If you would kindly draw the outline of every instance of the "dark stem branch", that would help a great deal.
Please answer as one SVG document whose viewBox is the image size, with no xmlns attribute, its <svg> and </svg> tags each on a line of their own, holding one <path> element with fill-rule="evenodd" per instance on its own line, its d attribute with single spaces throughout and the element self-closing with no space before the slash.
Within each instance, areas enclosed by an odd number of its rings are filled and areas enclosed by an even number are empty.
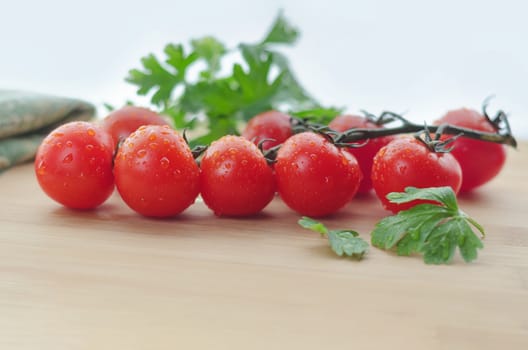
<svg viewBox="0 0 528 350">
<path fill-rule="evenodd" d="M 478 140 L 508 145 L 517 148 L 517 141 L 511 133 L 506 114 L 501 111 L 494 120 L 494 124 L 497 130 L 496 133 L 484 132 L 465 128 L 448 124 L 444 124 L 437 126 L 426 126 L 413 123 L 402 116 L 392 112 L 383 112 L 377 120 L 379 124 L 384 125 L 398 122 L 402 124 L 394 127 L 388 127 L 376 129 L 354 128 L 341 132 L 337 132 L 324 125 L 313 123 L 305 119 L 292 118 L 291 122 L 293 133 L 299 133 L 309 131 L 321 134 L 338 147 L 360 147 L 367 143 L 369 139 L 401 134 L 432 133 L 436 134 L 435 140 L 431 140 L 434 145 L 440 151 L 447 152 L 451 149 L 444 148 L 454 140 L 441 141 L 439 137 L 443 134 L 455 135 L 455 138 L 462 137 L 466 137 Z M 281 145 L 278 145 L 264 152 L 265 157 L 269 164 L 274 162 Z M 365 113 L 372 118 L 372 114 Z"/>
<path fill-rule="evenodd" d="M 335 141 L 337 144 L 358 142 L 363 140 L 392 135 L 420 132 L 424 130 L 424 126 L 422 125 L 411 123 L 407 123 L 397 127 L 381 129 L 351 129 L 341 133 L 336 136 Z M 446 124 L 438 126 L 427 126 L 430 132 L 435 133 L 441 128 L 443 128 L 442 132 L 445 134 L 455 135 L 462 134 L 461 136 L 484 141 L 509 145 L 515 148 L 517 146 L 517 142 L 511 134 L 504 134 L 483 132 Z"/>
</svg>

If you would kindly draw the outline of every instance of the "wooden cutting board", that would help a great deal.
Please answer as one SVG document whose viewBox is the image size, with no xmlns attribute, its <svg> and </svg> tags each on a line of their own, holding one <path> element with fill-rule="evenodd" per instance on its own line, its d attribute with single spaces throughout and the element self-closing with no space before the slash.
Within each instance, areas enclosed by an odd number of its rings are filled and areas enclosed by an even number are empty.
<svg viewBox="0 0 528 350">
<path fill-rule="evenodd" d="M 38 188 L 31 165 L 17 167 L 0 175 L 0 349 L 328 349 L 337 348 L 379 349 L 528 349 L 528 170 L 527 143 L 522 143 L 518 151 L 510 150 L 507 166 L 498 178 L 474 194 L 460 199 L 461 207 L 488 230 L 484 249 L 475 263 L 465 264 L 458 257 L 451 266 L 428 266 L 418 257 L 401 257 L 373 248 L 361 262 L 335 257 L 324 239 L 297 226 L 297 216 L 276 199 L 259 217 L 247 219 L 216 218 L 202 203 L 197 203 L 178 218 L 170 220 L 153 220 L 140 217 L 127 208 L 116 194 L 98 210 L 91 212 L 70 211 L 49 200 Z M 387 214 L 373 196 L 354 200 L 344 211 L 324 221 L 332 228 L 356 228 L 366 240 L 375 223 Z"/>
</svg>

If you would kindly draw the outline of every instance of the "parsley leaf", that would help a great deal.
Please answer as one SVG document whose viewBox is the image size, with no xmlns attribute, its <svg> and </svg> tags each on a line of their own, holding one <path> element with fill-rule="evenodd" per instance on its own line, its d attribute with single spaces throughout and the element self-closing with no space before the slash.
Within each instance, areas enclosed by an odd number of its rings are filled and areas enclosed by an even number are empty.
<svg viewBox="0 0 528 350">
<path fill-rule="evenodd" d="M 200 39 L 191 40 L 191 45 L 194 51 L 199 57 L 204 59 L 207 65 L 207 69 L 200 73 L 203 78 L 210 79 L 214 77 L 216 73 L 220 70 L 221 66 L 221 58 L 227 53 L 227 49 L 220 41 L 215 38 L 211 36 L 207 36 Z"/>
<path fill-rule="evenodd" d="M 323 224 L 308 217 L 302 217 L 298 222 L 299 225 L 310 230 L 320 233 L 322 237 L 328 237 L 331 249 L 339 256 L 345 255 L 359 259 L 368 251 L 369 245 L 366 241 L 362 239 L 356 231 L 348 230 L 328 230 Z"/>
<path fill-rule="evenodd" d="M 484 248 L 481 239 L 476 235 L 471 226 L 475 227 L 484 237 L 484 230 L 481 226 L 459 209 L 454 191 L 449 187 L 441 187 L 420 189 L 412 187 L 407 187 L 404 192 L 387 194 L 387 198 L 395 203 L 405 203 L 416 200 L 429 200 L 438 203 L 438 205 L 426 203 L 417 205 L 409 209 L 383 219 L 377 224 L 371 235 L 371 243 L 375 246 L 382 249 L 395 249 L 399 255 L 409 255 L 415 253 L 423 253 L 424 261 L 429 264 L 437 264 L 448 263 L 452 260 L 457 246 L 465 262 L 471 262 L 477 258 L 477 249 Z"/>
<path fill-rule="evenodd" d="M 299 30 L 293 26 L 287 21 L 282 12 L 279 13 L 266 36 L 261 42 L 261 45 L 276 43 L 285 44 L 292 44 L 296 42 L 299 36 Z"/>
<path fill-rule="evenodd" d="M 335 117 L 343 113 L 344 108 L 338 108 L 332 107 L 328 108 L 320 107 L 316 107 L 314 108 L 290 112 L 291 115 L 302 119 L 308 119 L 312 122 L 326 125 L 330 123 Z"/>
<path fill-rule="evenodd" d="M 281 12 L 261 41 L 252 44 L 242 43 L 230 50 L 219 40 L 211 35 L 189 41 L 189 45 L 177 44 L 168 44 L 163 51 L 163 59 L 151 54 L 141 59 L 141 68 L 130 70 L 126 81 L 137 86 L 137 94 L 150 96 L 150 102 L 160 113 L 171 116 L 177 128 L 198 129 L 198 139 L 191 140 L 191 145 L 200 142 L 209 142 L 226 134 L 237 134 L 239 126 L 257 114 L 272 109 L 288 109 L 293 110 L 312 109 L 315 113 L 307 115 L 308 119 L 320 114 L 324 109 L 302 86 L 295 76 L 287 58 L 278 48 L 293 45 L 299 37 L 299 30 L 289 23 Z M 233 53 L 241 59 L 232 64 L 232 68 L 221 75 L 222 64 L 227 61 L 226 56 Z M 198 62 L 205 63 L 205 67 L 200 69 L 195 76 L 189 77 L 187 73 Z"/>
<path fill-rule="evenodd" d="M 142 95 L 147 95 L 152 90 L 156 91 L 151 98 L 151 102 L 158 107 L 168 105 L 172 92 L 176 85 L 181 82 L 178 76 L 174 75 L 165 68 L 153 54 L 151 54 L 141 59 L 144 71 L 133 69 L 129 71 L 129 75 L 126 79 L 126 81 L 138 86 L 137 94 Z"/>
</svg>

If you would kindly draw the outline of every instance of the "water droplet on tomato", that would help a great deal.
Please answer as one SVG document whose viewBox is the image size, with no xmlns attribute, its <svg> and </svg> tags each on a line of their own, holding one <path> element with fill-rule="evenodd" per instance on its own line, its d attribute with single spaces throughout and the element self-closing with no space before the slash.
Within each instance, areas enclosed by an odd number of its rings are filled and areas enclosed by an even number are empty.
<svg viewBox="0 0 528 350">
<path fill-rule="evenodd" d="M 85 149 L 88 151 L 93 151 L 94 147 L 92 144 L 89 144 L 85 146 Z"/>
<path fill-rule="evenodd" d="M 312 153 L 311 155 L 310 153 L 310 158 L 313 160 L 317 160 L 317 155 Z"/>
<path fill-rule="evenodd" d="M 46 173 L 46 166 L 44 161 L 40 161 L 37 168 L 37 174 L 40 175 L 45 175 Z"/>
<path fill-rule="evenodd" d="M 56 147 L 60 148 L 64 145 L 60 142 L 58 142 L 54 145 L 56 145 Z"/>
<path fill-rule="evenodd" d="M 226 163 L 225 166 L 225 168 L 230 169 L 231 167 L 231 163 Z"/>
<path fill-rule="evenodd" d="M 146 156 L 147 152 L 145 149 L 141 149 L 137 151 L 136 154 L 138 158 L 144 158 L 142 157 Z"/>
<path fill-rule="evenodd" d="M 73 145 L 72 141 L 67 141 L 66 144 L 67 147 L 72 147 Z"/>
<path fill-rule="evenodd" d="M 149 136 L 149 140 L 151 141 L 155 141 L 157 138 L 158 137 L 154 134 L 152 134 Z"/>
<path fill-rule="evenodd" d="M 88 135 L 93 137 L 94 136 L 96 135 L 95 129 L 94 131 L 92 128 L 89 128 L 87 131 L 87 133 Z"/>
<path fill-rule="evenodd" d="M 70 153 L 64 157 L 62 161 L 62 162 L 68 164 L 66 163 L 71 163 L 73 160 L 73 155 L 74 154 Z"/>
<path fill-rule="evenodd" d="M 246 164 L 247 166 L 248 161 L 245 159 L 244 158 L 241 162 L 241 164 L 245 166 Z"/>
<path fill-rule="evenodd" d="M 151 149 L 156 149 L 158 146 L 158 144 L 154 142 L 152 143 L 150 143 L 149 146 Z"/>
<path fill-rule="evenodd" d="M 160 164 L 162 168 L 166 169 L 170 164 L 170 162 L 168 158 L 164 157 L 163 156 L 160 160 Z"/>
</svg>

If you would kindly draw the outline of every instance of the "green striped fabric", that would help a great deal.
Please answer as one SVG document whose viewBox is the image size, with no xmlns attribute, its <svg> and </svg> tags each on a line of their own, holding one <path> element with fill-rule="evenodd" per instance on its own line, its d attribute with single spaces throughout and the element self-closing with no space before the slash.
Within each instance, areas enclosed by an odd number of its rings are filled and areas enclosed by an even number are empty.
<svg viewBox="0 0 528 350">
<path fill-rule="evenodd" d="M 95 107 L 89 103 L 76 99 L 20 91 L 0 90 L 0 172 L 16 164 L 32 160 L 40 143 L 49 131 L 61 124 L 76 120 L 89 120 L 95 117 Z"/>
</svg>

